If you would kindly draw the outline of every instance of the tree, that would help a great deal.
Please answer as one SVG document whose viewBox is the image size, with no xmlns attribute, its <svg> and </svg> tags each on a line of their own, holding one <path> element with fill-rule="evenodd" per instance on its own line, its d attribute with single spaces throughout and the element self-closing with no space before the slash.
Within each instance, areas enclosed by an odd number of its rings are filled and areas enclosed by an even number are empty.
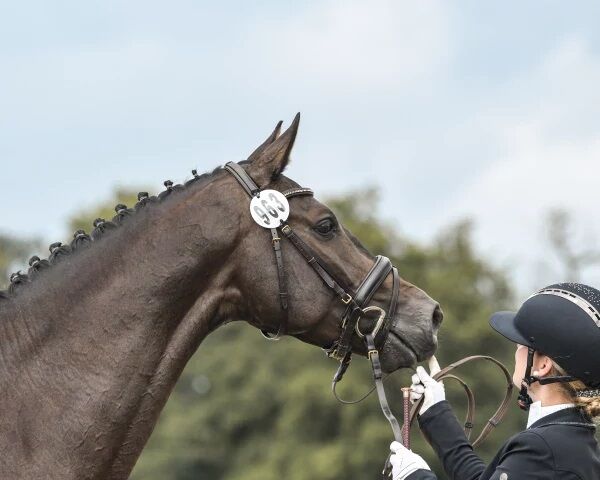
<svg viewBox="0 0 600 480">
<path fill-rule="evenodd" d="M 116 215 L 115 206 L 118 204 L 123 204 L 129 207 L 133 207 L 137 201 L 137 189 L 127 188 L 116 188 L 113 193 L 113 198 L 97 206 L 77 212 L 73 216 L 69 221 L 69 228 L 73 231 L 81 229 L 89 233 L 92 228 L 93 221 L 97 218 L 103 218 L 108 221 Z"/>
<path fill-rule="evenodd" d="M 35 240 L 28 240 L 6 235 L 0 235 L 0 289 L 6 288 L 9 282 L 9 275 L 10 269 L 24 267 L 27 258 L 33 250 L 39 246 L 39 242 Z"/>
<path fill-rule="evenodd" d="M 548 212 L 545 226 L 548 233 L 548 239 L 551 246 L 562 267 L 565 277 L 569 281 L 578 282 L 584 269 L 600 263 L 600 249 L 587 247 L 583 249 L 573 246 L 574 229 L 573 220 L 570 214 L 566 210 L 560 209 L 553 209 Z"/>
</svg>

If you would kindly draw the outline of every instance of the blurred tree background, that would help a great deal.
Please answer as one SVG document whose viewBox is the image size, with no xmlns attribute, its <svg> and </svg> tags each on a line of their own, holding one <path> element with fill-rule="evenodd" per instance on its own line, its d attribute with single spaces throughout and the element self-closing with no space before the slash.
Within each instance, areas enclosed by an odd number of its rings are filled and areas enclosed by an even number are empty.
<svg viewBox="0 0 600 480">
<path fill-rule="evenodd" d="M 28 239 L 20 238 L 10 235 L 4 234 L 0 234 L 0 290 L 6 288 L 9 282 L 9 276 L 10 272 L 25 264 L 28 257 L 32 251 L 40 248 L 40 241 L 33 239 Z"/>
<path fill-rule="evenodd" d="M 291 338 L 269 343 L 253 327 L 240 323 L 221 327 L 205 341 L 186 367 L 132 475 L 132 480 L 275 480 L 284 477 L 290 480 L 328 480 L 354 478 L 378 478 L 392 438 L 390 427 L 381 412 L 375 394 L 359 405 L 340 405 L 332 395 L 329 387 L 337 365 L 316 348 Z M 425 290 L 442 305 L 445 317 L 439 336 L 438 359 L 443 366 L 468 355 L 485 354 L 497 357 L 512 370 L 515 346 L 491 331 L 486 320 L 493 311 L 514 308 L 517 300 L 509 285 L 507 273 L 480 256 L 473 247 L 471 222 L 465 220 L 447 227 L 429 244 L 423 245 L 402 237 L 395 226 L 382 221 L 377 214 L 377 194 L 375 189 L 367 189 L 327 200 L 343 224 L 359 238 L 370 251 L 388 255 L 398 267 L 402 277 Z M 486 364 L 468 365 L 459 374 L 472 386 L 477 398 L 476 433 L 492 414 L 503 394 L 504 385 L 501 373 Z M 89 230 L 95 217 L 112 218 L 116 202 L 132 206 L 136 200 L 136 192 L 120 188 L 112 201 L 73 216 L 69 228 Z M 515 402 L 504 422 L 478 451 L 488 461 L 508 436 L 524 428 L 527 415 L 517 408 Z M 577 270 L 581 257 L 567 247 L 568 217 L 556 212 L 548 218 L 553 242 L 567 269 Z M 373 385 L 367 359 L 356 358 L 338 391 L 347 398 L 357 398 Z M 0 274 L 3 281 L 10 265 L 21 262 L 36 247 L 35 243 L 0 236 Z M 401 421 L 402 412 L 401 387 L 410 384 L 410 371 L 400 371 L 393 374 L 386 382 L 390 403 Z M 424 457 L 441 478 L 445 478 L 439 463 L 414 426 L 413 431 L 413 449 Z M 465 400 L 459 386 L 446 381 L 447 395 L 459 417 L 463 419 Z"/>
</svg>

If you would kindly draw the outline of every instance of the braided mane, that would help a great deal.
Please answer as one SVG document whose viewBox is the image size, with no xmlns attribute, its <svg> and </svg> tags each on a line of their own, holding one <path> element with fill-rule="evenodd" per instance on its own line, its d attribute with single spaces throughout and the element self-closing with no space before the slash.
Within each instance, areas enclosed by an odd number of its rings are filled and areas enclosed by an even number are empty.
<svg viewBox="0 0 600 480">
<path fill-rule="evenodd" d="M 41 272 L 50 268 L 61 261 L 64 257 L 73 255 L 82 250 L 89 248 L 110 232 L 117 229 L 123 224 L 127 222 L 139 212 L 163 201 L 203 180 L 211 179 L 219 172 L 224 169 L 220 166 L 211 171 L 198 176 L 197 170 L 192 170 L 193 178 L 182 184 L 174 184 L 170 179 L 164 182 L 166 189 L 155 196 L 151 196 L 146 192 L 138 192 L 138 201 L 133 208 L 129 208 L 125 205 L 119 204 L 115 206 L 116 215 L 110 221 L 98 217 L 93 223 L 93 229 L 89 235 L 83 230 L 77 230 L 74 234 L 70 244 L 63 244 L 59 242 L 52 243 L 49 247 L 50 254 L 47 259 L 42 259 L 36 254 L 29 259 L 29 267 L 26 274 L 20 271 L 11 274 L 8 290 L 0 291 L 0 301 L 16 296 L 24 288 L 38 277 Z"/>
</svg>

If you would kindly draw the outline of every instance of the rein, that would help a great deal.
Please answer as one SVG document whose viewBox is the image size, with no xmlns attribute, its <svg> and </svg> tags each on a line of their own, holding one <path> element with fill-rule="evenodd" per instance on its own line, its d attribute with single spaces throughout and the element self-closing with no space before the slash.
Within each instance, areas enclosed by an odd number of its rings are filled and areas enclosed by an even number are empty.
<svg viewBox="0 0 600 480">
<path fill-rule="evenodd" d="M 332 391 L 337 400 L 345 404 L 355 404 L 361 402 L 376 389 L 382 411 L 391 426 L 396 441 L 402 442 L 408 449 L 410 428 L 425 398 L 414 403 L 409 413 L 408 405 L 409 399 L 405 388 L 404 403 L 404 423 L 402 428 L 389 407 L 383 384 L 384 379 L 377 346 L 383 344 L 389 332 L 391 320 L 396 312 L 400 281 L 398 271 L 387 257 L 378 255 L 373 265 L 352 296 L 343 286 L 343 282 L 337 280 L 330 267 L 297 235 L 286 221 L 289 210 L 274 194 L 282 195 L 285 200 L 297 196 L 313 196 L 313 191 L 308 188 L 295 188 L 282 192 L 261 189 L 238 163 L 228 162 L 224 167 L 237 181 L 252 200 L 262 202 L 264 209 L 259 208 L 265 220 L 257 223 L 270 231 L 272 246 L 276 261 L 279 286 L 279 298 L 283 315 L 277 331 L 274 335 L 266 330 L 260 330 L 268 340 L 277 340 L 288 332 L 288 293 L 281 244 L 281 236 L 286 237 L 323 281 L 336 295 L 346 307 L 342 316 L 340 337 L 331 346 L 323 348 L 328 356 L 339 360 L 340 364 L 332 382 Z M 472 445 L 480 444 L 505 415 L 510 401 L 513 387 L 511 375 L 503 364 L 492 357 L 477 355 L 465 358 L 449 365 L 432 377 L 436 380 L 451 379 L 459 382 L 467 394 L 468 404 L 464 432 L 469 439 L 472 430 L 475 408 L 474 394 L 465 382 L 449 372 L 460 366 L 475 360 L 486 360 L 498 366 L 504 374 L 507 382 L 507 389 L 502 402 Z M 351 342 L 355 334 L 364 340 L 372 368 L 375 386 L 358 400 L 348 401 L 341 399 L 336 392 L 336 385 L 341 381 L 351 362 L 352 352 Z M 387 313 L 383 308 L 369 304 L 373 296 L 390 274 L 392 275 L 392 293 Z M 375 312 L 379 314 L 370 333 L 362 331 L 359 324 L 360 319 L 368 312 Z M 391 478 L 391 467 L 388 456 L 383 472 L 383 479 Z M 262 192 L 273 204 L 267 199 L 260 200 Z"/>
<path fill-rule="evenodd" d="M 450 364 L 431 377 L 438 381 L 446 379 L 452 379 L 458 382 L 463 388 L 466 394 L 468 403 L 464 426 L 465 435 L 469 440 L 473 427 L 473 423 L 475 412 L 475 398 L 473 393 L 469 386 L 460 378 L 450 373 L 455 369 L 470 362 L 481 360 L 490 362 L 498 367 L 504 375 L 506 382 L 506 390 L 503 398 L 496 411 L 487 421 L 485 426 L 479 435 L 472 443 L 473 448 L 478 446 L 491 432 L 500 422 L 505 415 L 511 402 L 512 393 L 514 386 L 512 382 L 512 376 L 506 367 L 498 360 L 491 356 L 479 355 L 469 356 Z M 423 396 L 419 401 L 414 403 L 407 420 L 409 427 L 414 420 L 424 400 Z"/>
<path fill-rule="evenodd" d="M 464 431 L 466 438 L 470 440 L 475 414 L 475 397 L 473 392 L 466 382 L 459 377 L 451 373 L 455 369 L 474 361 L 487 361 L 497 366 L 503 374 L 506 382 L 506 390 L 503 398 L 495 412 L 487 421 L 479 435 L 472 443 L 473 449 L 481 444 L 501 421 L 507 412 L 511 401 L 513 388 L 512 377 L 507 368 L 498 360 L 490 356 L 474 355 L 469 356 L 450 364 L 431 377 L 437 381 L 451 379 L 459 383 L 464 390 L 467 397 L 467 410 L 464 423 Z M 335 397 L 342 404 L 357 404 L 366 399 L 373 391 L 377 389 L 378 398 L 383 413 L 390 424 L 396 441 L 402 443 L 405 447 L 410 449 L 410 430 L 424 401 L 424 396 L 410 407 L 409 394 L 410 388 L 403 388 L 404 398 L 404 422 L 401 428 L 390 409 L 382 382 L 390 375 L 383 377 L 381 369 L 377 350 L 369 348 L 369 357 L 372 367 L 375 385 L 366 394 L 354 401 L 345 400 L 339 397 L 336 391 L 336 385 L 339 380 L 333 379 L 332 390 Z M 382 472 L 384 480 L 392 478 L 392 468 L 389 454 Z M 372 342 L 372 337 L 366 335 L 367 343 Z"/>
</svg>

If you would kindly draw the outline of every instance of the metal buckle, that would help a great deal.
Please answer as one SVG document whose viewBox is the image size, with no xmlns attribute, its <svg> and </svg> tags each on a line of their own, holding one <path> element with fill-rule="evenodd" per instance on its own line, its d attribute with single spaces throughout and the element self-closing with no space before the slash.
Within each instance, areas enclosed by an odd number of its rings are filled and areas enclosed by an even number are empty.
<svg viewBox="0 0 600 480">
<path fill-rule="evenodd" d="M 290 226 L 286 224 L 286 225 L 282 227 L 281 231 L 286 235 L 287 235 L 291 232 L 291 228 Z"/>
<path fill-rule="evenodd" d="M 332 358 L 340 361 L 345 357 L 342 355 L 340 355 L 339 350 L 337 344 L 336 346 L 329 349 L 325 350 L 325 352 L 328 358 Z"/>
<path fill-rule="evenodd" d="M 342 302 L 347 305 L 348 304 L 352 301 L 352 296 L 347 293 L 344 293 L 341 298 Z"/>
<path fill-rule="evenodd" d="M 362 310 L 363 314 L 370 311 L 379 311 L 379 317 L 371 333 L 374 338 L 382 327 L 384 320 L 386 316 L 386 311 L 381 308 L 377 306 L 370 306 Z M 359 326 L 360 322 L 360 317 L 356 324 L 355 329 L 356 333 L 360 338 L 364 338 L 366 334 L 363 334 L 360 330 Z"/>
<path fill-rule="evenodd" d="M 274 242 L 279 241 L 282 239 L 279 237 L 273 237 L 272 239 L 272 243 L 276 243 Z"/>
<path fill-rule="evenodd" d="M 376 350 L 369 350 L 368 353 L 368 357 L 370 361 L 372 356 L 373 355 L 378 354 L 378 350 L 374 349 Z"/>
</svg>

